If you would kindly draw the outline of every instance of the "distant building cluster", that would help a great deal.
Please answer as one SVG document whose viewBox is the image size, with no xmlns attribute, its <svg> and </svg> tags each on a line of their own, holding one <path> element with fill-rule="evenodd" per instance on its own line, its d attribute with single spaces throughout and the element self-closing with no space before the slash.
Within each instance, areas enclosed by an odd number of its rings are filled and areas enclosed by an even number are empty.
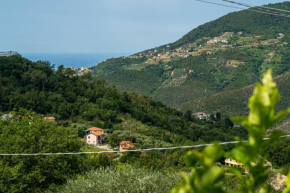
<svg viewBox="0 0 290 193">
<path fill-rule="evenodd" d="M 222 43 L 228 44 L 228 40 L 224 38 L 214 38 L 208 41 L 207 42 L 208 45 L 216 44 L 221 42 Z"/>
<path fill-rule="evenodd" d="M 203 112 L 199 112 L 194 114 L 193 113 L 193 118 L 201 120 L 205 120 L 210 118 L 210 114 L 207 114 Z"/>
<path fill-rule="evenodd" d="M 13 51 L 10 51 L 6 52 L 0 52 L 0 57 L 7 57 L 15 55 L 19 54 L 18 53 Z"/>
</svg>

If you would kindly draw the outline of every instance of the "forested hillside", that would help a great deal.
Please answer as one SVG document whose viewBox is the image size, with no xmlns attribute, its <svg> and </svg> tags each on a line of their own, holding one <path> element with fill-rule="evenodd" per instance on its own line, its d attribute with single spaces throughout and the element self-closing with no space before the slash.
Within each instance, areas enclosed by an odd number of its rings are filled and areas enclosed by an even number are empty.
<svg viewBox="0 0 290 193">
<path fill-rule="evenodd" d="M 183 118 L 183 114 L 173 109 L 168 108 L 160 102 L 155 102 L 148 98 L 141 95 L 119 92 L 116 88 L 107 86 L 104 81 L 93 79 L 89 73 L 82 76 L 78 76 L 70 69 L 66 69 L 61 66 L 55 71 L 53 67 L 47 62 L 32 62 L 20 56 L 13 56 L 11 57 L 0 57 L 0 88 L 1 92 L 0 101 L 0 108 L 2 112 L 16 111 L 22 108 L 33 111 L 43 115 L 52 115 L 59 120 L 71 120 L 72 122 L 83 121 L 94 121 L 98 124 L 106 129 L 113 129 L 113 125 L 122 122 L 122 118 L 126 115 L 147 125 L 159 127 L 183 135 L 191 136 L 188 134 L 198 127 Z"/>
<path fill-rule="evenodd" d="M 0 57 L 0 115 L 6 113 L 15 115 L 10 119 L 0 118 L 0 153 L 46 153 L 92 151 L 99 151 L 97 148 L 85 145 L 83 138 L 86 133 L 86 128 L 94 126 L 104 128 L 107 137 L 105 143 L 112 148 L 118 146 L 121 141 L 131 140 L 139 148 L 170 147 L 176 145 L 191 145 L 205 142 L 234 140 L 237 136 L 243 139 L 247 138 L 247 131 L 242 127 L 233 130 L 233 123 L 226 117 L 219 113 L 211 115 L 210 119 L 206 120 L 193 119 L 189 110 L 185 113 L 167 107 L 160 102 L 156 102 L 142 95 L 118 91 L 115 87 L 107 86 L 106 82 L 92 78 L 91 74 L 78 75 L 73 71 L 62 66 L 56 69 L 48 62 L 32 62 L 19 55 L 7 57 Z M 1 190 L 17 192 L 40 192 L 46 188 L 64 183 L 67 178 L 89 170 L 114 164 L 129 165 L 140 168 L 164 170 L 170 171 L 174 168 L 180 170 L 187 167 L 182 157 L 186 152 L 186 149 L 160 152 L 149 152 L 125 153 L 121 158 L 117 155 L 103 155 L 44 157 L 22 157 L 0 156 L 0 186 Z M 43 120 L 43 116 L 54 116 L 57 122 L 47 122 Z M 229 146 L 225 149 L 229 149 L 233 146 Z"/>
<path fill-rule="evenodd" d="M 247 111 L 246 100 L 250 93 L 249 91 L 242 92 L 252 87 L 255 82 L 259 81 L 263 73 L 269 68 L 273 69 L 274 76 L 286 76 L 290 68 L 290 31 L 288 26 L 289 18 L 270 15 L 245 10 L 231 13 L 216 20 L 200 26 L 190 32 L 176 42 L 141 52 L 131 56 L 111 59 L 101 63 L 91 69 L 93 75 L 101 79 L 105 79 L 110 85 L 114 85 L 119 89 L 127 91 L 131 91 L 144 94 L 157 101 L 161 101 L 165 104 L 183 111 L 190 110 L 194 112 L 203 111 L 209 112 L 220 111 L 224 114 L 235 115 L 240 113 L 244 114 Z M 267 6 L 288 10 L 290 10 L 290 2 L 271 4 Z M 286 89 L 281 85 L 282 94 Z M 281 103 L 288 104 L 286 99 Z M 228 100 L 231 95 L 235 96 Z"/>
</svg>

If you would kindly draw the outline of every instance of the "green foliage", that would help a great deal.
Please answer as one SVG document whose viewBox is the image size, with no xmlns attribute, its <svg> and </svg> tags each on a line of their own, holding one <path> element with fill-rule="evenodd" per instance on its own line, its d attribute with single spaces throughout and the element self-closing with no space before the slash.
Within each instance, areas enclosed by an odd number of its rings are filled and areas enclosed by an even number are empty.
<svg viewBox="0 0 290 193">
<path fill-rule="evenodd" d="M 25 133 L 25 138 L 21 138 L 22 133 L 14 134 L 14 124 L 20 124 L 20 119 L 2 123 L 8 124 L 2 137 L 9 136 L 0 143 L 7 144 L 0 148 L 0 152 L 22 153 L 27 152 L 31 153 L 43 151 L 37 141 L 50 135 L 50 142 L 44 152 L 71 152 L 78 151 L 83 144 L 77 139 L 84 137 L 86 128 L 90 126 L 96 126 L 104 128 L 109 135 L 108 141 L 110 145 L 114 147 L 124 140 L 130 140 L 138 147 L 142 148 L 163 147 L 169 147 L 173 145 L 191 145 L 195 142 L 232 139 L 237 135 L 245 139 L 246 133 L 224 127 L 222 120 L 217 123 L 209 122 L 194 123 L 191 116 L 191 112 L 187 112 L 186 116 L 174 109 L 169 108 L 160 102 L 156 102 L 147 97 L 141 95 L 124 92 L 119 92 L 116 88 L 107 86 L 105 82 L 95 79 L 88 73 L 77 77 L 74 72 L 61 66 L 56 71 L 48 62 L 32 62 L 19 56 L 0 58 L 0 111 L 9 112 L 14 109 L 24 117 L 25 113 L 21 109 L 29 109 L 39 114 L 56 117 L 57 123 L 42 122 L 40 117 L 33 115 L 33 126 L 39 121 L 40 126 L 26 133 L 21 129 L 17 131 Z M 66 181 L 68 176 L 73 176 L 87 169 L 108 166 L 112 165 L 115 158 L 108 155 L 79 156 L 55 157 L 58 162 L 49 157 L 13 157 L 4 162 L 0 170 L 4 176 L 0 180 L 1 188 L 8 191 L 18 189 L 18 185 L 24 187 L 20 190 L 28 191 L 30 186 L 33 191 L 38 192 L 50 186 L 61 184 Z M 185 150 L 174 150 L 162 152 L 149 152 L 133 155 L 128 153 L 120 158 L 120 162 L 135 165 L 144 168 L 170 171 L 175 169 L 182 170 L 186 168 L 185 162 L 182 158 L 186 152 Z M 17 135 L 21 141 L 21 145 L 12 144 Z M 73 139 L 74 143 L 67 149 L 66 142 Z M 39 181 L 35 180 L 34 174 L 29 174 L 35 172 L 39 177 Z M 14 166 L 20 167 L 21 171 L 14 172 Z M 19 181 L 9 189 L 9 185 L 14 183 L 17 177 Z M 63 130 L 67 131 L 70 135 L 62 134 Z M 62 165 L 62 160 L 70 159 Z M 23 126 L 23 129 L 28 130 L 29 126 Z M 151 67 L 158 72 L 158 67 Z M 52 160 L 50 164 L 45 160 Z M 24 178 L 30 175 L 34 177 Z M 54 171 L 49 174 L 49 170 Z M 11 142 L 7 143 L 8 138 Z M 66 138 L 61 141 L 62 137 Z M 47 127 L 52 129 L 44 129 Z M 97 149 L 89 149 L 93 151 Z"/>
<path fill-rule="evenodd" d="M 85 156 L 77 155 L 58 155 L 54 156 L 0 156 L 0 192 L 41 192 L 46 188 L 53 184 L 57 185 L 65 182 L 67 178 L 88 169 Z M 42 121 L 41 117 L 33 115 L 33 119 L 30 114 L 29 116 L 18 115 L 18 119 L 0 121 L 0 153 L 41 153 L 74 152 L 78 152 L 83 145 L 83 143 L 76 139 L 78 134 L 71 128 L 57 127 L 56 124 Z"/>
<path fill-rule="evenodd" d="M 118 58 L 112 58 L 105 61 L 97 65 L 99 66 L 98 73 L 100 74 L 107 73 L 111 73 L 119 70 L 126 66 L 138 63 L 144 62 L 146 59 L 146 57 L 138 58 L 133 58 L 122 57 Z"/>
<path fill-rule="evenodd" d="M 149 192 L 160 193 L 169 192 L 180 179 L 182 177 L 177 173 L 165 173 L 157 171 L 136 169 L 132 168 L 128 168 L 117 170 L 113 168 L 108 168 L 104 169 L 102 168 L 97 170 L 89 172 L 85 176 L 75 180 L 69 180 L 66 185 L 60 187 L 54 190 L 51 190 L 51 192 L 57 192 L 62 193 L 69 192 L 73 193 L 82 192 L 93 192 L 104 193 L 127 192 L 145 193 Z"/>
<path fill-rule="evenodd" d="M 252 96 L 249 101 L 249 106 L 250 112 L 248 117 L 237 117 L 232 120 L 245 126 L 249 134 L 249 138 L 248 142 L 242 142 L 230 152 L 226 154 L 227 157 L 232 158 L 243 164 L 243 165 L 248 172 L 248 178 L 244 177 L 238 168 L 232 168 L 231 172 L 244 182 L 242 185 L 243 192 L 253 193 L 256 192 L 271 192 L 271 186 L 267 184 L 268 174 L 265 170 L 266 156 L 259 156 L 263 151 L 268 148 L 271 143 L 279 138 L 282 134 L 274 132 L 268 140 L 264 140 L 267 130 L 287 116 L 290 111 L 290 109 L 275 114 L 275 106 L 279 100 L 280 96 L 276 85 L 273 81 L 271 71 L 268 71 L 264 76 L 262 83 L 257 85 Z M 221 188 L 216 185 L 218 181 L 224 177 L 221 168 L 214 166 L 214 162 L 223 156 L 223 153 L 221 149 L 217 144 L 206 148 L 202 153 L 197 152 L 189 152 L 186 159 L 190 164 L 195 162 L 191 161 L 197 158 L 203 166 L 202 168 L 192 167 L 192 176 L 185 176 L 180 186 L 175 188 L 172 192 L 225 192 Z M 283 192 L 289 192 L 289 187 Z M 286 183 L 289 186 L 289 178 Z M 213 187 L 214 191 L 208 190 Z"/>
<path fill-rule="evenodd" d="M 158 66 L 149 66 L 145 68 L 140 70 L 123 69 L 119 69 L 119 70 L 115 72 L 112 72 L 98 76 L 99 79 L 104 79 L 110 83 L 112 85 L 114 85 L 120 90 L 135 92 L 149 96 L 153 94 L 157 87 L 159 87 L 162 82 L 164 74 L 163 75 L 164 71 L 163 68 Z"/>
<path fill-rule="evenodd" d="M 286 167 L 289 165 L 290 155 L 290 139 L 286 138 L 284 139 L 280 139 L 272 143 L 270 147 L 264 150 L 266 151 L 262 154 L 267 154 L 268 156 L 269 161 L 273 164 L 274 167 Z M 288 173 L 288 170 L 287 171 Z"/>
<path fill-rule="evenodd" d="M 180 192 L 185 193 L 193 193 L 197 192 L 201 193 L 216 192 L 216 193 L 223 192 L 221 187 L 216 185 L 223 177 L 223 173 L 222 169 L 214 165 L 216 161 L 218 161 L 223 155 L 223 151 L 221 147 L 217 145 L 209 146 L 202 151 L 201 153 L 197 151 L 192 151 L 188 152 L 185 158 L 186 162 L 192 167 L 192 173 L 190 176 L 187 174 L 183 174 L 184 179 L 179 186 L 172 190 L 172 193 L 176 193 Z M 194 167 L 195 159 L 199 159 L 198 160 L 203 167 Z"/>
<path fill-rule="evenodd" d="M 248 192 L 256 192 L 260 187 L 262 192 L 270 192 L 270 186 L 265 184 L 268 176 L 265 172 L 265 157 L 260 158 L 259 154 L 270 145 L 270 143 L 276 140 L 280 135 L 273 133 L 269 138 L 269 140 L 263 140 L 268 129 L 287 116 L 290 111 L 290 109 L 286 111 L 282 111 L 276 114 L 275 113 L 275 106 L 279 100 L 280 96 L 276 84 L 272 81 L 271 71 L 267 71 L 269 72 L 264 76 L 263 81 L 263 85 L 257 83 L 257 87 L 255 88 L 253 96 L 249 99 L 249 106 L 250 112 L 248 117 L 238 117 L 233 120 L 238 122 L 245 126 L 249 133 L 249 143 L 242 144 L 233 150 L 228 156 L 230 156 L 234 159 L 242 163 L 249 171 L 249 179 L 246 179 L 245 187 Z"/>
<path fill-rule="evenodd" d="M 112 165 L 112 161 L 110 159 L 108 155 L 104 154 L 93 154 L 88 156 L 88 160 L 89 164 L 91 164 L 92 167 L 90 168 L 106 167 L 110 166 Z"/>
<path fill-rule="evenodd" d="M 153 126 L 173 133 L 182 135 L 189 138 L 197 127 L 183 117 L 181 112 L 167 107 L 160 102 L 155 102 L 147 97 L 140 95 L 119 92 L 116 88 L 106 86 L 105 82 L 93 78 L 89 73 L 82 76 L 75 76 L 74 72 L 61 66 L 55 71 L 49 62 L 32 62 L 20 56 L 13 56 L 11 57 L 0 57 L 0 107 L 1 111 L 6 112 L 23 108 L 28 109 L 40 114 L 56 116 L 57 120 L 71 120 L 75 122 L 79 121 L 84 122 L 84 121 L 99 124 L 104 128 L 112 131 L 114 125 L 121 122 L 120 117 L 128 114 L 134 118 L 149 126 Z M 85 134 L 82 130 L 78 129 L 80 138 Z"/>
<path fill-rule="evenodd" d="M 290 171 L 286 180 L 286 184 L 287 186 L 283 191 L 283 193 L 289 193 L 290 191 Z"/>
</svg>

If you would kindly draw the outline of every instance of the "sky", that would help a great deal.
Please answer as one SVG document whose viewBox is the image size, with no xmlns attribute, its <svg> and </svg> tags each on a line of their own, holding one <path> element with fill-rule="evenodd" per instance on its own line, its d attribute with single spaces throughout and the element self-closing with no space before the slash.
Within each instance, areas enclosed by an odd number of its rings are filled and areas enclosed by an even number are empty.
<svg viewBox="0 0 290 193">
<path fill-rule="evenodd" d="M 188 32 L 201 24 L 208 22 L 226 14 L 237 10 L 236 9 L 207 4 L 193 0 L 0 0 L 0 51 L 7 51 L 11 50 L 23 53 L 133 53 L 155 47 L 176 41 Z M 239 0 L 242 2 L 258 5 L 281 2 L 277 0 Z M 219 0 L 209 0 L 213 2 L 222 2 Z"/>
</svg>

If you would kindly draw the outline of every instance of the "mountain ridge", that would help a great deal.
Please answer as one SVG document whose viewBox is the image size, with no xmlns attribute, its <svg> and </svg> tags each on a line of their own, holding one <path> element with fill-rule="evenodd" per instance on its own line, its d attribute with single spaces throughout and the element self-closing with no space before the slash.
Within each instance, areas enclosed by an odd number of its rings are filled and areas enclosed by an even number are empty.
<svg viewBox="0 0 290 193">
<path fill-rule="evenodd" d="M 290 30 L 287 24 L 288 18 L 265 14 L 258 13 L 247 10 L 233 12 L 215 20 L 204 24 L 194 29 L 175 42 L 151 49 L 139 52 L 131 56 L 112 59 L 104 62 L 91 69 L 94 76 L 106 80 L 110 85 L 114 85 L 119 89 L 144 94 L 167 105 L 180 110 L 205 111 L 210 108 L 210 112 L 220 110 L 224 113 L 230 115 L 234 115 L 228 107 L 223 110 L 220 107 L 215 109 L 206 107 L 214 106 L 215 101 L 214 97 L 224 97 L 227 101 L 226 93 L 233 93 L 240 89 L 247 90 L 247 94 L 240 96 L 245 99 L 242 102 L 242 109 L 238 104 L 236 109 L 238 114 L 246 114 L 247 107 L 246 105 L 250 90 L 247 88 L 259 81 L 263 73 L 269 68 L 273 69 L 274 76 L 285 75 L 286 78 L 290 69 L 290 51 L 289 47 L 290 39 Z M 290 10 L 290 2 L 282 2 L 284 3 L 270 4 L 268 6 L 286 10 Z M 206 105 L 201 105 L 203 100 L 207 101 Z M 225 103 L 221 102 L 218 104 L 222 105 Z"/>
</svg>

